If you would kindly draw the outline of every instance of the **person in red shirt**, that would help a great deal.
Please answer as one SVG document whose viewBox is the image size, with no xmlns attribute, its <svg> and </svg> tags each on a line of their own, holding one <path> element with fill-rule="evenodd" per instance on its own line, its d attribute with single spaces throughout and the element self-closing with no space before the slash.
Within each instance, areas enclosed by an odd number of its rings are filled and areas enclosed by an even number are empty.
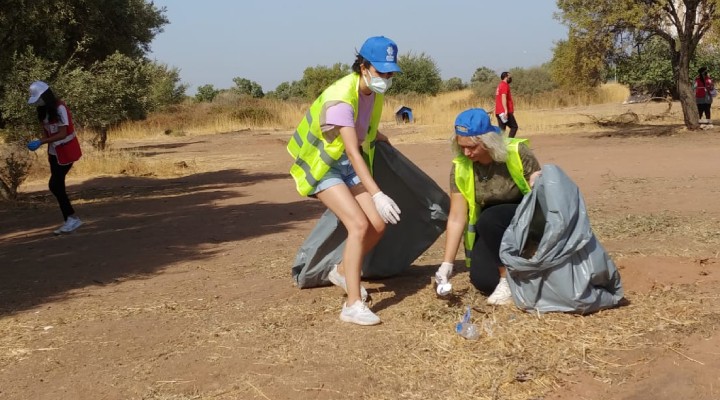
<svg viewBox="0 0 720 400">
<path fill-rule="evenodd" d="M 699 117 L 702 121 L 703 113 L 709 123 L 711 115 L 712 94 L 714 93 L 714 84 L 709 75 L 706 67 L 701 67 L 698 72 L 698 75 L 695 80 L 694 85 L 696 101 L 698 109 Z"/>
<path fill-rule="evenodd" d="M 518 125 L 514 116 L 514 109 L 510 86 L 512 79 L 510 72 L 501 72 L 501 80 L 496 90 L 496 99 L 495 112 L 498 124 L 503 132 L 504 132 L 508 126 L 510 129 L 508 136 L 514 138 L 518 129 Z"/>
</svg>

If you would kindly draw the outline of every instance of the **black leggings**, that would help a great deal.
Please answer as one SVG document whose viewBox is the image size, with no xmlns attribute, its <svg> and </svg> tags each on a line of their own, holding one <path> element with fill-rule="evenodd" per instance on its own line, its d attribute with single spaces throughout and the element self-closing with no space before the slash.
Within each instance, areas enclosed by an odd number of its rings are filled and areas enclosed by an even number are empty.
<svg viewBox="0 0 720 400">
<path fill-rule="evenodd" d="M 699 114 L 699 118 L 702 118 L 703 114 L 704 112 L 706 116 L 706 119 L 711 119 L 710 113 L 711 111 L 711 104 L 697 104 Z"/>
<path fill-rule="evenodd" d="M 476 224 L 476 239 L 471 254 L 470 281 L 481 293 L 488 295 L 493 292 L 499 281 L 500 277 L 498 268 L 503 266 L 499 256 L 499 251 L 502 238 L 514 215 L 518 204 L 502 204 L 489 207 L 482 211 Z"/>
<path fill-rule="evenodd" d="M 48 156 L 51 174 L 49 181 L 49 189 L 56 198 L 60 207 L 64 220 L 67 220 L 68 216 L 74 215 L 74 210 L 66 192 L 65 179 L 73 164 L 62 165 L 58 164 L 57 157 L 53 155 Z"/>
</svg>

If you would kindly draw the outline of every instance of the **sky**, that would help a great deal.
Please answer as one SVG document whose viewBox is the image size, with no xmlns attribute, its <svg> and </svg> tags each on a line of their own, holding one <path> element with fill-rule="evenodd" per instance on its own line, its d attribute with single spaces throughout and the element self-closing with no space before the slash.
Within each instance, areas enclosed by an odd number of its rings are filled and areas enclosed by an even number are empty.
<svg viewBox="0 0 720 400">
<path fill-rule="evenodd" d="M 551 59 L 554 43 L 567 37 L 567 28 L 552 16 L 557 10 L 555 0 L 442 0 L 399 1 L 353 0 L 153 0 L 156 7 L 165 7 L 169 22 L 151 43 L 150 58 L 179 69 L 181 80 L 189 85 L 188 94 L 194 94 L 198 86 L 211 84 L 220 89 L 234 87 L 233 78 L 240 77 L 259 83 L 265 92 L 273 90 L 282 82 L 302 79 L 304 68 L 339 63 L 352 64 L 357 50 L 369 36 L 383 35 L 397 42 L 400 54 L 425 54 L 431 57 L 439 68 L 443 81 L 456 76 L 467 82 L 478 67 L 484 66 L 499 72 L 515 67 L 537 66 Z"/>
</svg>

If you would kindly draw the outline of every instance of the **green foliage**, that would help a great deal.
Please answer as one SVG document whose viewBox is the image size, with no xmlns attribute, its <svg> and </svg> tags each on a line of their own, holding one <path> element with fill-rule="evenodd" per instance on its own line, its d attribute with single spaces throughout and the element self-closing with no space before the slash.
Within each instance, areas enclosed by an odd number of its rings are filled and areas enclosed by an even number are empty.
<svg viewBox="0 0 720 400">
<path fill-rule="evenodd" d="M 513 97 L 523 96 L 530 97 L 542 93 L 547 93 L 552 91 L 557 88 L 551 78 L 549 65 L 544 65 L 539 67 L 523 68 L 516 67 L 509 70 L 511 74 L 512 78 L 511 88 Z M 482 98 L 494 98 L 495 96 L 497 87 L 500 81 L 499 75 L 492 80 L 477 83 L 473 86 L 473 90 L 476 96 Z"/>
<path fill-rule="evenodd" d="M 470 80 L 470 85 L 474 86 L 497 82 L 499 75 L 489 68 L 484 66 L 481 66 L 474 72 Z"/>
<path fill-rule="evenodd" d="M 35 107 L 28 105 L 27 101 L 29 96 L 28 89 L 29 85 L 32 81 L 39 80 L 50 81 L 50 71 L 54 69 L 56 64 L 41 58 L 35 55 L 32 48 L 28 48 L 23 53 L 19 53 L 10 58 L 12 69 L 5 75 L 5 79 L 2 84 L 5 88 L 2 92 L 0 98 L 0 121 L 4 122 L 5 132 L 5 140 L 9 142 L 23 139 L 32 136 L 32 132 L 37 132 L 39 128 Z"/>
<path fill-rule="evenodd" d="M 596 41 L 589 37 L 572 36 L 567 40 L 558 42 L 555 47 L 550 67 L 551 78 L 559 86 L 572 93 L 600 85 L 605 79 L 607 64 L 606 54 L 608 50 L 604 41 Z"/>
<path fill-rule="evenodd" d="M 442 80 L 440 75 L 440 71 L 433 59 L 428 55 L 422 53 L 418 55 L 408 54 L 399 55 L 398 60 L 398 64 L 402 71 L 393 77 L 393 84 L 389 92 L 393 94 L 412 93 L 436 95 L 440 91 L 442 84 Z"/>
<path fill-rule="evenodd" d="M 673 79 L 672 64 L 670 60 L 671 55 L 667 44 L 661 37 L 653 36 L 646 42 L 638 45 L 632 53 L 618 58 L 617 63 L 617 71 L 618 82 L 629 86 L 632 92 L 646 93 L 656 96 L 663 96 L 667 93 L 675 92 L 675 87 Z"/>
<path fill-rule="evenodd" d="M 2 145 L 0 148 L 0 196 L 4 199 L 16 199 L 19 187 L 25 180 L 31 171 L 33 154 L 29 152 L 22 143 L 15 142 L 8 145 Z"/>
<path fill-rule="evenodd" d="M 461 78 L 457 77 L 453 77 L 443 82 L 441 88 L 441 92 L 446 92 L 457 91 L 465 89 L 467 86 L 462 80 Z"/>
<path fill-rule="evenodd" d="M 559 84 L 567 88 L 572 83 L 566 75 L 574 72 L 576 84 L 592 85 L 597 83 L 595 71 L 600 71 L 599 76 L 604 76 L 603 69 L 625 54 L 632 54 L 628 49 L 636 46 L 655 34 L 666 42 L 672 69 L 672 79 L 682 106 L 686 126 L 691 129 L 697 129 L 699 125 L 689 73 L 690 63 L 703 36 L 720 21 L 719 0 L 558 0 L 559 17 L 569 28 L 569 39 L 556 47 L 553 63 L 553 75 Z"/>
<path fill-rule="evenodd" d="M 208 84 L 197 87 L 197 92 L 195 96 L 195 102 L 212 102 L 215 98 L 220 92 L 219 90 L 215 88 L 213 84 Z"/>
<path fill-rule="evenodd" d="M 349 65 L 341 63 L 336 63 L 331 67 L 321 66 L 309 67 L 304 70 L 303 76 L 299 85 L 304 88 L 304 97 L 307 99 L 313 99 L 320 95 L 327 87 L 337 80 L 347 75 L 352 71 Z"/>
<path fill-rule="evenodd" d="M 553 90 L 557 87 L 551 78 L 550 70 L 548 65 L 542 65 L 544 66 L 525 68 L 514 68 L 509 71 L 512 77 L 512 91 L 513 95 L 524 96 L 531 96 L 536 94 L 549 92 Z"/>
<path fill-rule="evenodd" d="M 10 74 L 19 69 L 30 70 L 31 66 L 16 66 L 17 55 L 27 54 L 29 50 L 42 57 L 46 65 L 52 67 L 40 75 L 36 75 L 32 78 L 52 81 L 59 68 L 68 68 L 71 64 L 78 68 L 88 68 L 117 52 L 135 58 L 141 57 L 149 50 L 149 46 L 155 36 L 168 21 L 164 14 L 166 9 L 156 7 L 153 2 L 142 0 L 64 0 L 46 1 L 4 0 L 0 13 L 0 42 L 2 46 L 2 56 L 0 60 L 0 98 L 5 98 Z M 23 86 L 27 86 L 30 81 L 24 81 Z M 0 119 L 0 127 L 4 124 Z"/>
<path fill-rule="evenodd" d="M 236 86 L 232 89 L 237 93 L 243 95 L 251 96 L 253 98 L 260 98 L 264 97 L 264 93 L 261 86 L 257 83 L 248 79 L 238 77 L 232 79 Z"/>
<path fill-rule="evenodd" d="M 144 62 L 129 57 L 120 53 L 116 53 L 102 61 L 96 62 L 88 69 L 74 68 L 61 75 L 56 86 L 74 113 L 75 120 L 85 126 L 98 130 L 109 127 L 125 120 L 135 120 L 144 118 L 148 109 L 149 91 L 151 81 Z"/>
<path fill-rule="evenodd" d="M 148 111 L 159 111 L 165 109 L 169 106 L 181 103 L 185 98 L 188 85 L 181 83 L 178 68 L 171 68 L 164 64 L 153 62 L 148 62 L 145 66 L 150 81 L 148 105 Z"/>
<path fill-rule="evenodd" d="M 266 96 L 269 98 L 282 100 L 299 99 L 305 99 L 305 89 L 301 81 L 294 81 L 290 82 L 283 82 L 277 86 L 275 90 L 267 93 Z"/>
</svg>

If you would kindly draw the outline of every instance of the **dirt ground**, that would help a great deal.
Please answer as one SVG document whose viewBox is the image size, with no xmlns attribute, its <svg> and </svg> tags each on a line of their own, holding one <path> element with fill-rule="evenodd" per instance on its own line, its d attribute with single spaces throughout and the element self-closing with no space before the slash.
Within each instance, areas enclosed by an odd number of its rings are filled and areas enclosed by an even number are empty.
<svg viewBox="0 0 720 400">
<path fill-rule="evenodd" d="M 720 130 L 689 132 L 648 127 L 593 133 L 531 135 L 532 148 L 542 163 L 557 164 L 581 187 L 596 233 L 619 267 L 630 305 L 595 316 L 567 317 L 562 323 L 578 326 L 602 318 L 610 330 L 614 320 L 666 293 L 677 293 L 678 301 L 697 300 L 706 314 L 690 323 L 695 307 L 675 316 L 663 316 L 663 310 L 639 318 L 677 326 L 672 332 L 653 328 L 636 334 L 642 344 L 629 348 L 610 342 L 603 345 L 610 356 L 598 362 L 580 355 L 566 372 L 535 371 L 536 376 L 555 377 L 535 384 L 504 381 L 494 392 L 457 388 L 462 368 L 441 355 L 450 348 L 465 348 L 481 366 L 485 347 L 469 345 L 453 333 L 450 321 L 459 318 L 461 307 L 435 298 L 430 279 L 442 256 L 443 235 L 403 276 L 366 283 L 383 324 L 376 327 L 353 327 L 337 320 L 344 295 L 335 287 L 300 290 L 293 286 L 289 269 L 296 251 L 324 209 L 317 200 L 299 198 L 287 173 L 290 161 L 284 149 L 289 131 L 251 131 L 193 137 L 164 137 L 112 145 L 134 149 L 147 157 L 183 161 L 199 170 L 178 178 L 111 176 L 69 179 L 69 192 L 85 224 L 75 233 L 55 238 L 50 232 L 62 221 L 44 182 L 28 182 L 18 204 L 3 205 L 0 216 L 0 399 L 325 399 L 368 398 L 606 399 L 720 399 L 719 266 L 720 175 L 717 158 Z M 386 127 L 393 144 L 446 190 L 451 157 L 447 140 L 416 138 L 418 128 Z M 484 299 L 470 289 L 459 299 L 482 304 Z M 459 288 L 467 287 L 467 272 L 453 278 Z M 425 304 L 445 316 L 426 319 Z M 509 364 L 522 357 L 509 350 L 505 355 Z M 538 354 L 545 349 L 523 349 Z"/>
</svg>

